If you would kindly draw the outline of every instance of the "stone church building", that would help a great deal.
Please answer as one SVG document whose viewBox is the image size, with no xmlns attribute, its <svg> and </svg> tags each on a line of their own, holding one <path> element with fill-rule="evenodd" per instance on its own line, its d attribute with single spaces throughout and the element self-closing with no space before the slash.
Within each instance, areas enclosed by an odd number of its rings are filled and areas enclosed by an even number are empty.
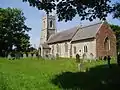
<svg viewBox="0 0 120 90">
<path fill-rule="evenodd" d="M 41 56 L 45 56 L 52 55 L 62 57 L 73 57 L 73 58 L 77 55 L 75 54 L 79 54 L 81 58 L 94 59 L 106 56 L 107 55 L 113 56 L 116 57 L 116 37 L 114 33 L 110 27 L 106 22 L 100 22 L 92 25 L 84 26 L 78 26 L 68 29 L 70 30 L 65 30 L 61 32 L 57 32 L 56 27 L 56 21 L 55 16 L 50 15 L 46 15 L 48 16 L 43 17 L 42 22 L 43 23 L 41 32 L 40 45 Z"/>
</svg>

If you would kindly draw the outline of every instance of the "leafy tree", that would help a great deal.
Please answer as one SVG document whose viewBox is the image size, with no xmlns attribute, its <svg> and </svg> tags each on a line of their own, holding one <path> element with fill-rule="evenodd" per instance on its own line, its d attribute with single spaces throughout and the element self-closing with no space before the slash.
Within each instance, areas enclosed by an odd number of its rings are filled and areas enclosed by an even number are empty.
<svg viewBox="0 0 120 90">
<path fill-rule="evenodd" d="M 30 42 L 29 41 L 30 37 L 25 33 L 31 30 L 31 28 L 29 28 L 26 26 L 24 21 L 27 19 L 23 16 L 23 12 L 20 10 L 15 8 L 11 9 L 13 8 L 9 8 L 3 9 L 5 8 L 0 8 L 0 56 L 2 56 L 3 52 L 4 50 L 4 52 L 6 51 L 10 52 L 8 51 L 12 51 L 13 44 L 15 46 L 17 51 L 23 51 L 30 46 Z"/>
<path fill-rule="evenodd" d="M 38 50 L 37 49 L 31 46 L 31 47 L 28 48 L 28 52 L 33 52 L 34 50 Z"/>
<path fill-rule="evenodd" d="M 103 20 L 107 17 L 108 13 L 114 12 L 113 15 L 114 13 L 114 18 L 120 18 L 120 3 L 112 4 L 111 0 L 22 0 L 25 2 L 29 2 L 30 6 L 36 7 L 40 10 L 44 10 L 48 13 L 53 12 L 51 11 L 56 10 L 56 13 L 58 17 L 59 21 L 66 20 L 64 21 L 72 20 L 76 15 L 77 13 L 80 16 L 81 20 L 86 20 L 84 19 L 92 21 L 94 19 L 98 18 Z"/>
<path fill-rule="evenodd" d="M 39 51 L 35 48 L 31 46 L 32 47 L 29 47 L 27 51 L 33 54 L 38 52 Z"/>
<path fill-rule="evenodd" d="M 110 25 L 112 29 L 115 33 L 116 34 L 117 46 L 117 51 L 120 52 L 120 26 L 116 25 Z"/>
<path fill-rule="evenodd" d="M 120 3 L 116 3 L 114 6 L 114 11 L 113 12 L 114 18 L 116 18 L 120 19 Z"/>
</svg>

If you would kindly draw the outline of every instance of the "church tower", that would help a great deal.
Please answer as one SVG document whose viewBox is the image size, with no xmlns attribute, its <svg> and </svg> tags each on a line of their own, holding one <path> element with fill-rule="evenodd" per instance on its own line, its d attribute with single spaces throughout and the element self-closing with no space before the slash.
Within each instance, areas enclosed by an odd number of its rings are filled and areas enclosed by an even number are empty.
<svg viewBox="0 0 120 90">
<path fill-rule="evenodd" d="M 43 17 L 42 22 L 42 28 L 41 32 L 40 45 L 44 44 L 49 38 L 51 35 L 56 33 L 56 21 L 55 16 L 49 15 L 47 15 Z"/>
</svg>

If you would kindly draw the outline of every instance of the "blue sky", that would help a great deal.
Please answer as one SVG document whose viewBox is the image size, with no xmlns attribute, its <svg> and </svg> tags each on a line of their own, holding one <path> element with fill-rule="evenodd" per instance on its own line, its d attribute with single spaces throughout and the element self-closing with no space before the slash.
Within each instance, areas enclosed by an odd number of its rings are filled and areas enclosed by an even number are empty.
<svg viewBox="0 0 120 90">
<path fill-rule="evenodd" d="M 28 3 L 23 3 L 22 0 L 3 0 L 1 1 L 0 2 L 0 7 L 3 8 L 11 7 L 12 8 L 18 8 L 22 10 L 24 14 L 24 16 L 28 19 L 25 22 L 27 26 L 32 28 L 32 29 L 29 33 L 30 37 L 30 41 L 32 45 L 33 46 L 34 46 L 38 47 L 40 42 L 40 32 L 42 27 L 41 27 L 42 25 L 41 20 L 42 22 L 42 18 L 45 14 L 45 12 L 44 11 L 40 11 L 33 7 L 30 7 Z M 60 31 L 65 30 L 73 27 L 81 24 L 84 25 L 90 24 L 90 22 L 88 21 L 80 21 L 80 19 L 77 15 L 72 21 L 67 22 L 61 21 L 63 22 L 57 22 L 56 20 L 57 30 Z M 107 19 L 108 22 L 112 24 L 120 25 L 120 20 L 114 19 L 113 20 L 111 15 L 109 15 Z M 98 20 L 93 20 L 95 21 L 91 22 L 92 23 L 98 22 Z M 114 0 L 116 1 L 118 0 Z"/>
</svg>

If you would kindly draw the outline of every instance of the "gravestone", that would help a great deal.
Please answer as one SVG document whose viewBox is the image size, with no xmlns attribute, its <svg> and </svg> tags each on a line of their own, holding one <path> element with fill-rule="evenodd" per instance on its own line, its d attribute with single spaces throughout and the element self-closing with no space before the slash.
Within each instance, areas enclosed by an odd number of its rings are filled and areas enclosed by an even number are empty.
<svg viewBox="0 0 120 90">
<path fill-rule="evenodd" d="M 76 54 L 76 62 L 79 63 L 80 61 L 80 55 L 78 54 Z"/>
<path fill-rule="evenodd" d="M 30 54 L 29 52 L 28 57 L 32 57 L 31 52 Z"/>
<path fill-rule="evenodd" d="M 78 70 L 81 71 L 83 66 L 83 64 L 82 63 L 78 63 Z"/>
<path fill-rule="evenodd" d="M 49 53 L 48 57 L 51 61 L 52 59 L 52 55 L 50 54 Z"/>
<path fill-rule="evenodd" d="M 25 54 L 23 54 L 23 58 L 26 58 L 28 56 Z"/>
<path fill-rule="evenodd" d="M 36 54 L 33 54 L 34 59 L 36 56 Z"/>
<path fill-rule="evenodd" d="M 15 55 L 16 60 L 17 59 L 19 59 L 19 54 L 17 52 Z"/>
<path fill-rule="evenodd" d="M 7 58 L 10 60 L 12 58 L 10 54 L 8 54 Z"/>
</svg>

